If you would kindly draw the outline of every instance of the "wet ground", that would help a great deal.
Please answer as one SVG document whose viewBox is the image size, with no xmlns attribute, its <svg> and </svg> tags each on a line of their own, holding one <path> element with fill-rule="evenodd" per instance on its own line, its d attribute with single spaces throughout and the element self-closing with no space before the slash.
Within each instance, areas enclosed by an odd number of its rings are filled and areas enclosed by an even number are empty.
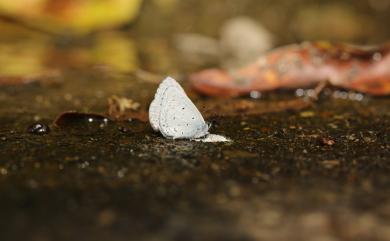
<svg viewBox="0 0 390 241">
<path fill-rule="evenodd" d="M 66 127 L 56 128 L 51 123 L 60 110 L 78 110 L 102 112 L 106 109 L 106 99 L 112 94 L 124 95 L 148 104 L 156 86 L 128 76 L 115 76 L 69 71 L 60 84 L 44 86 L 37 84 L 2 87 L 1 108 L 0 209 L 3 217 L 0 222 L 2 240 L 266 240 L 386 240 L 390 240 L 390 201 L 389 196 L 390 172 L 390 121 L 389 98 L 364 97 L 363 102 L 325 96 L 312 107 L 298 112 L 284 112 L 245 117 L 213 118 L 212 132 L 230 136 L 232 143 L 203 143 L 165 139 L 153 132 L 148 124 L 135 121 L 117 123 L 82 120 Z M 51 131 L 44 135 L 31 134 L 27 130 L 30 125 L 37 122 L 50 125 Z M 272 97 L 256 101 L 273 102 Z"/>
<path fill-rule="evenodd" d="M 324 241 L 343 240 L 390 240 L 390 98 L 384 97 L 378 98 L 335 90 L 327 90 L 318 101 L 310 107 L 293 111 L 285 110 L 271 111 L 251 116 L 209 117 L 213 133 L 225 135 L 234 141 L 227 143 L 203 143 L 180 140 L 168 140 L 153 132 L 149 124 L 134 120 L 122 122 L 82 119 L 63 127 L 55 127 L 52 122 L 60 112 L 70 110 L 103 113 L 107 111 L 107 99 L 113 95 L 124 96 L 139 102 L 142 109 L 146 109 L 154 94 L 159 78 L 168 73 L 180 78 L 188 90 L 184 76 L 200 66 L 184 65 L 169 39 L 162 37 L 143 37 L 111 33 L 86 40 L 53 41 L 41 36 L 17 41 L 2 41 L 1 73 L 37 72 L 54 71 L 56 75 L 46 80 L 23 85 L 8 84 L 0 86 L 0 214 L 0 240 L 30 240 L 34 241 L 67 240 L 115 241 L 128 240 L 205 240 L 209 241 L 302 240 Z M 253 101 L 272 107 L 279 99 L 299 99 L 293 91 L 267 94 Z M 43 134 L 30 133 L 33 123 L 47 124 L 50 130 Z M 199 107 L 217 101 L 189 93 Z M 141 17 L 138 30 L 141 34 L 148 21 Z M 24 63 L 16 68 L 4 67 L 6 63 Z M 146 70 L 153 74 L 133 74 L 136 69 Z"/>
</svg>

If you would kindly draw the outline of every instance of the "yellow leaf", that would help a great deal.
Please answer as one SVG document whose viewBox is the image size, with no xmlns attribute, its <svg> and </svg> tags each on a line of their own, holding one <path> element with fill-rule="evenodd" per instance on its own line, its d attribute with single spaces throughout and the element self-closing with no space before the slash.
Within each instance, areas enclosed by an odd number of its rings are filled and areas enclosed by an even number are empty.
<svg viewBox="0 0 390 241">
<path fill-rule="evenodd" d="M 63 34 L 74 34 L 79 35 L 86 34 L 101 29 L 113 28 L 126 23 L 133 21 L 139 11 L 142 0 L 13 0 L 11 1 L 0 1 L 0 14 L 12 17 L 26 22 L 29 24 L 45 30 Z"/>
</svg>

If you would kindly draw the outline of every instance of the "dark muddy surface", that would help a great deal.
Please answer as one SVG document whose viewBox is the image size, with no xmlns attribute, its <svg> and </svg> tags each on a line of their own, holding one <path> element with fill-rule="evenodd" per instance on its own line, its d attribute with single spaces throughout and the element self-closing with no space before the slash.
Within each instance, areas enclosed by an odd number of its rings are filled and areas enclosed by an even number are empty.
<svg viewBox="0 0 390 241">
<path fill-rule="evenodd" d="M 390 120 L 389 99 L 366 97 L 361 101 L 345 100 L 326 95 L 311 107 L 301 111 L 287 111 L 251 116 L 212 118 L 212 131 L 230 137 L 233 143 L 202 143 L 179 140 L 168 140 L 153 132 L 148 124 L 135 121 L 118 122 L 82 119 L 61 128 L 52 126 L 52 121 L 61 110 L 73 110 L 105 112 L 107 98 L 114 94 L 124 95 L 141 102 L 146 107 L 153 95 L 156 84 L 149 84 L 130 76 L 101 75 L 94 72 L 68 71 L 61 84 L 44 86 L 37 84 L 2 87 L 1 101 L 0 158 L 0 209 L 3 217 L 0 222 L 1 240 L 259 240 L 389 240 L 390 201 L 389 196 L 390 172 Z M 33 123 L 47 124 L 50 129 L 43 133 L 30 132 Z M 270 96 L 255 101 L 272 103 L 276 97 Z"/>
<path fill-rule="evenodd" d="M 211 113 L 206 121 L 212 122 L 211 133 L 226 135 L 233 140 L 229 143 L 203 143 L 180 140 L 168 140 L 153 132 L 149 124 L 134 120 L 118 122 L 96 118 L 82 118 L 61 127 L 54 126 L 53 121 L 60 112 L 73 110 L 94 113 L 106 113 L 107 99 L 114 95 L 130 98 L 140 103 L 142 110 L 146 110 L 161 79 L 168 74 L 178 78 L 201 110 L 222 101 L 199 96 L 189 90 L 185 76 L 205 65 L 192 65 L 175 50 L 172 32 L 197 32 L 215 37 L 221 24 L 226 18 L 246 13 L 263 22 L 276 35 L 278 44 L 310 39 L 330 38 L 367 43 L 383 43 L 389 36 L 387 22 L 389 15 L 382 8 L 374 12 L 366 1 L 340 7 L 347 12 L 357 12 L 349 23 L 355 23 L 356 17 L 367 24 L 367 28 L 358 27 L 348 35 L 338 37 L 337 33 L 346 33 L 343 29 L 315 33 L 291 20 L 302 18 L 292 9 L 302 7 L 302 15 L 316 16 L 318 6 L 304 1 L 285 1 L 279 6 L 271 1 L 264 1 L 255 8 L 246 0 L 238 7 L 237 3 L 222 9 L 219 1 L 184 1 L 176 8 L 156 12 L 158 5 L 146 4 L 140 19 L 128 32 L 99 33 L 84 39 L 54 39 L 37 33 L 31 37 L 16 37 L 0 36 L 0 70 L 3 76 L 16 74 L 17 78 L 0 87 L 0 241 L 25 241 L 80 240 L 93 241 L 156 240 L 255 241 L 259 240 L 320 241 L 347 240 L 390 240 L 390 97 L 377 98 L 338 90 L 326 90 L 318 101 L 304 108 L 282 108 L 280 101 L 299 100 L 294 91 L 264 94 L 258 99 L 251 99 L 257 109 L 264 106 L 265 110 L 253 110 L 254 115 Z M 19 77 L 31 73 L 36 74 L 30 84 L 15 84 Z M 339 9 L 339 1 L 329 1 L 331 12 L 333 7 Z M 38 74 L 53 71 L 57 74 L 43 77 Z M 239 101 L 248 101 L 250 97 L 242 97 Z"/>
</svg>

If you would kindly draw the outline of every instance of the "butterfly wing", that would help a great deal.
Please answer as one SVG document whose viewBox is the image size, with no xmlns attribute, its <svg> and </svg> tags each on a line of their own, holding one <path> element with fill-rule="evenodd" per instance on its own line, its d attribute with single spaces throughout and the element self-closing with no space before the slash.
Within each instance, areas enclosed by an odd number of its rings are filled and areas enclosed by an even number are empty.
<svg viewBox="0 0 390 241">
<path fill-rule="evenodd" d="M 205 122 L 200 112 L 192 102 L 182 90 L 174 86 L 169 86 L 165 91 L 163 95 L 162 102 L 162 107 L 160 113 L 160 119 L 159 124 L 160 130 L 164 137 L 176 139 L 186 138 L 191 139 L 199 138 L 208 134 L 208 126 Z"/>
<path fill-rule="evenodd" d="M 180 85 L 173 78 L 169 77 L 167 77 L 162 81 L 157 90 L 154 98 L 150 105 L 149 110 L 149 120 L 153 130 L 158 131 L 160 130 L 159 123 L 160 114 L 162 105 L 162 102 L 163 96 L 168 87 L 174 87 L 180 90 L 184 93 L 184 91 Z"/>
</svg>

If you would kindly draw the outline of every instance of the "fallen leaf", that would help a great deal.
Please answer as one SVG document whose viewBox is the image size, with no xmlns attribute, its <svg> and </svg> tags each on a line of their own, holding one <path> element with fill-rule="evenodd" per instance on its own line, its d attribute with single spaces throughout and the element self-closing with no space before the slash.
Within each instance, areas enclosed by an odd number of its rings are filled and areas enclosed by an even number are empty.
<svg viewBox="0 0 390 241">
<path fill-rule="evenodd" d="M 291 45 L 276 49 L 260 57 L 256 62 L 237 70 L 232 71 L 217 69 L 208 69 L 191 75 L 190 80 L 194 89 L 203 94 L 211 96 L 217 96 L 232 97 L 242 95 L 247 95 L 252 91 L 269 91 L 282 88 L 303 88 L 317 85 L 322 82 L 326 81 L 331 85 L 337 87 L 354 90 L 373 95 L 390 95 L 390 43 L 376 47 L 361 47 L 344 44 L 334 44 L 327 42 L 306 42 L 299 45 Z"/>
<path fill-rule="evenodd" d="M 0 1 L 0 15 L 2 15 L 13 18 L 27 25 L 48 31 L 61 34 L 69 34 L 84 35 L 100 29 L 106 29 L 115 27 L 133 20 L 138 14 L 142 0 L 133 0 L 129 1 L 117 0 L 85 0 L 81 1 L 77 0 L 31 0 L 27 1 L 21 0 L 13 0 L 11 1 Z"/>
<path fill-rule="evenodd" d="M 119 120 L 117 121 L 124 120 L 135 119 L 139 120 L 143 122 L 147 122 L 148 120 L 148 116 L 147 112 L 143 111 L 139 111 L 140 104 L 131 99 L 123 97 L 113 96 L 112 97 L 108 99 L 108 117 L 113 120 Z"/>
</svg>

